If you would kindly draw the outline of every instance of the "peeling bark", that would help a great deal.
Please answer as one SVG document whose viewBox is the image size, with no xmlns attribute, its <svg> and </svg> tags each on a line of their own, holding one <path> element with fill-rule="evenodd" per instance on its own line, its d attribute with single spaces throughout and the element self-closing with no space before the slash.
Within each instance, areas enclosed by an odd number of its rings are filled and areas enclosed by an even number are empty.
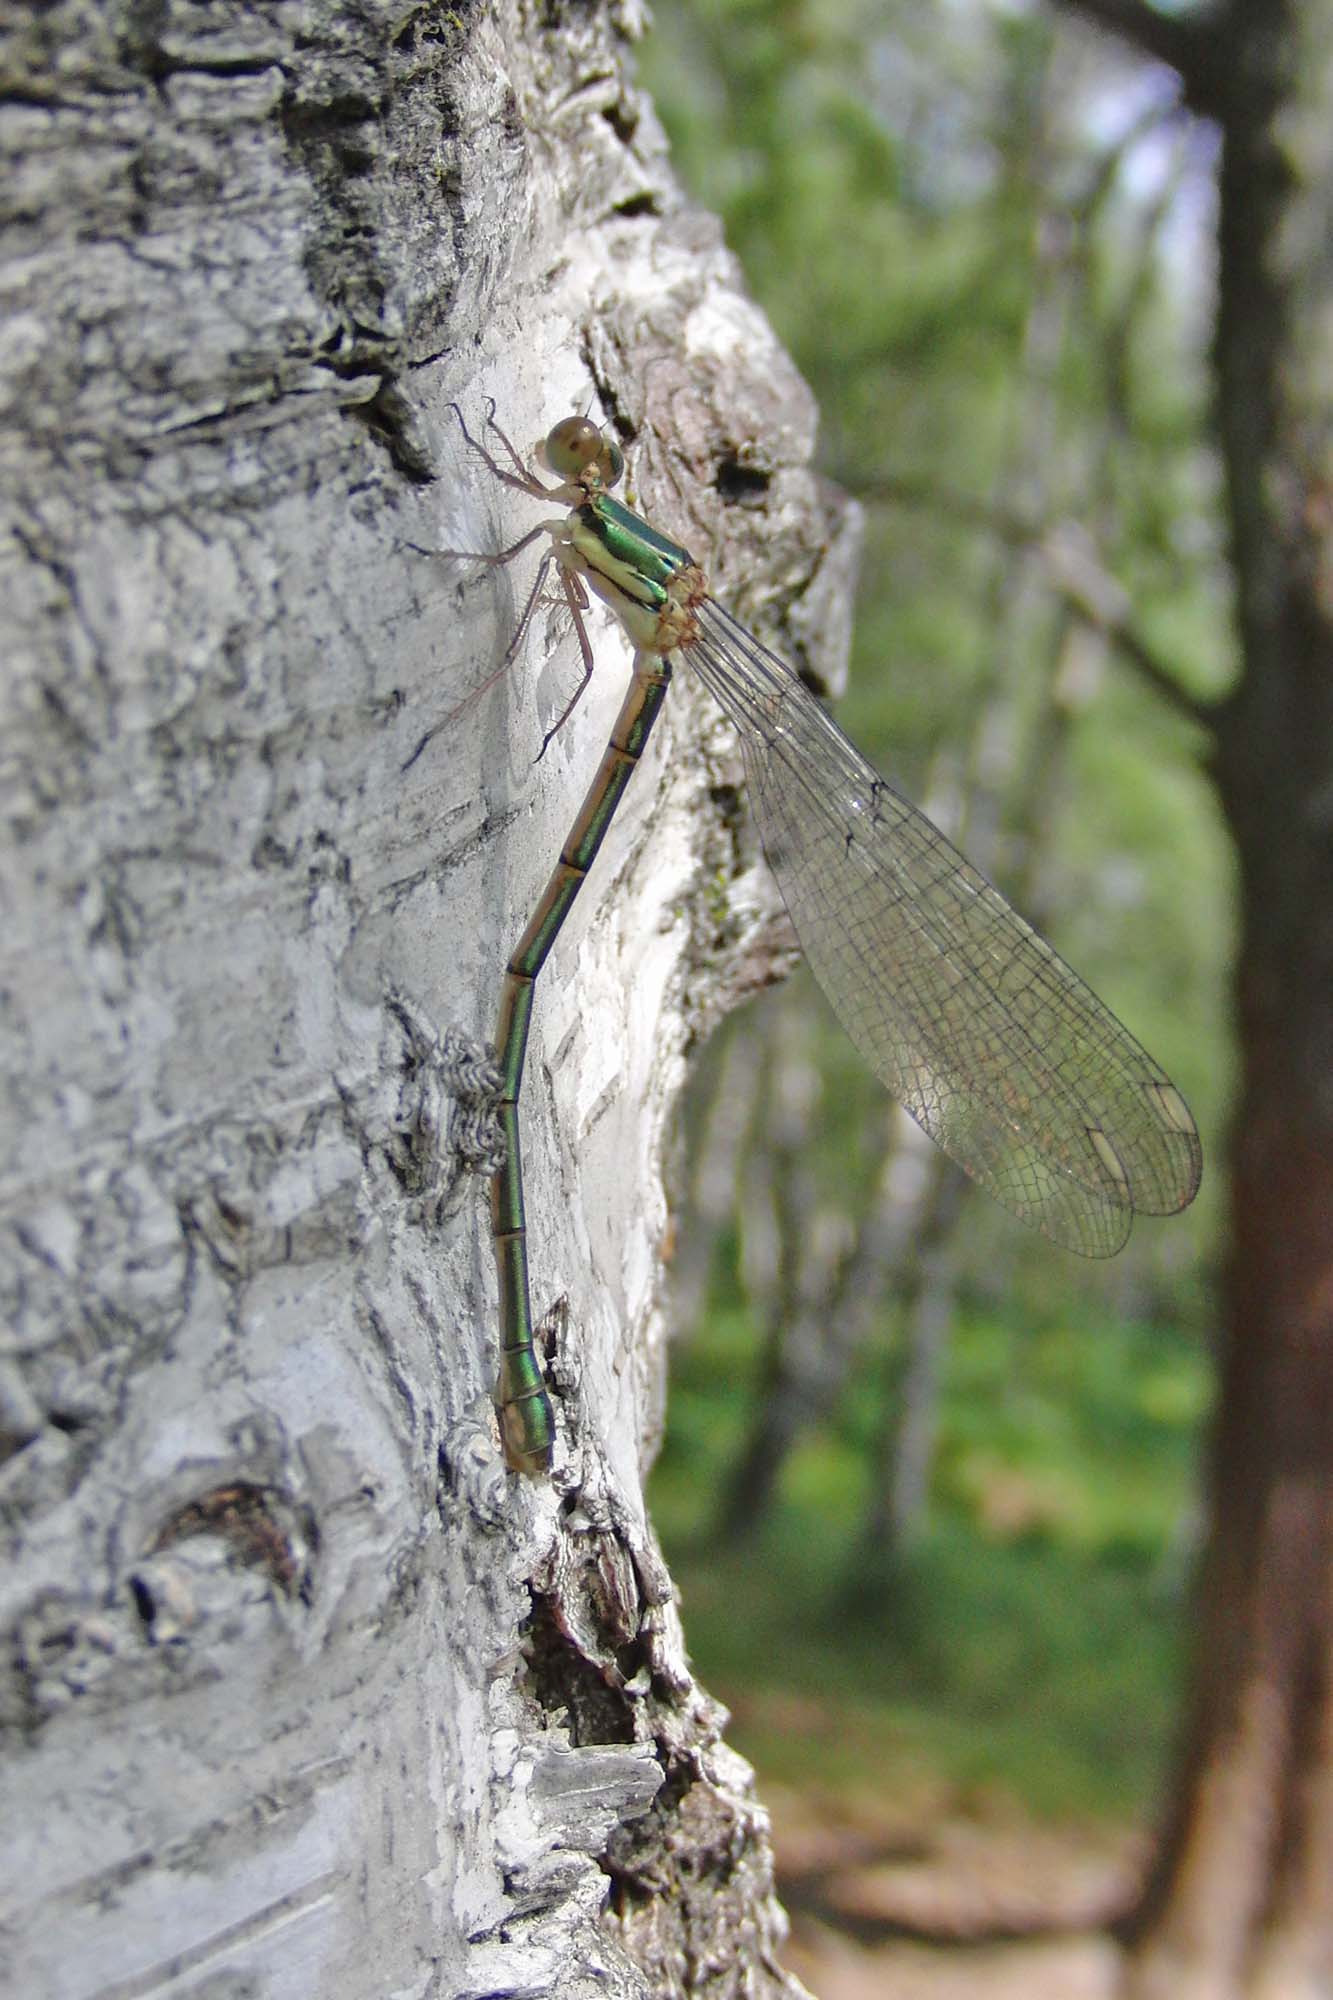
<svg viewBox="0 0 1333 2000">
<path fill-rule="evenodd" d="M 451 1144 L 454 1035 L 487 1036 L 506 953 L 550 866 L 620 696 L 625 649 L 599 621 L 594 686 L 539 766 L 532 760 L 578 669 L 568 637 L 541 611 L 514 666 L 461 708 L 502 657 L 527 583 L 430 560 L 419 548 L 499 548 L 539 514 L 476 477 L 449 407 L 497 404 L 523 443 L 594 392 L 629 444 L 641 505 L 708 564 L 722 594 L 816 673 L 834 673 L 849 546 L 841 505 L 809 476 L 814 412 L 706 220 L 682 206 L 650 111 L 627 77 L 628 12 L 338 10 L 324 1 L 297 11 L 67 6 L 11 12 L 3 30 L 3 556 L 10 639 L 0 700 L 4 1179 L 0 1187 L 5 1630 L 3 1983 L 14 1993 L 130 1995 L 195 1981 L 264 1995 L 787 1994 L 762 1816 L 714 1706 L 692 1681 L 640 1492 L 662 1408 L 663 1143 L 691 1040 L 752 970 L 772 905 L 734 801 L 739 765 L 720 719 L 682 686 L 538 994 L 524 1121 L 537 1308 L 568 1301 L 551 1361 L 562 1433 L 555 1483 L 519 1482 L 499 1463 L 492 1412 L 494 1283 L 481 1187 Z"/>
</svg>

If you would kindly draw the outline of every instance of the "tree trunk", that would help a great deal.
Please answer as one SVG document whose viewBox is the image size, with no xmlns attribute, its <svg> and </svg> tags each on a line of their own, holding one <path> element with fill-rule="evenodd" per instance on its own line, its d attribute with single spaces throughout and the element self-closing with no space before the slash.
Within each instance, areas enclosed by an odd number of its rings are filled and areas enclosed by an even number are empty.
<svg viewBox="0 0 1333 2000">
<path fill-rule="evenodd" d="M 419 548 L 499 548 L 542 514 L 478 474 L 449 405 L 482 422 L 487 395 L 523 445 L 592 395 L 630 444 L 639 500 L 767 630 L 842 633 L 844 515 L 808 476 L 814 412 L 705 220 L 681 206 L 650 111 L 626 78 L 626 17 L 594 6 L 548 28 L 504 0 L 471 12 L 303 10 L 13 9 L 5 29 L 2 487 L 10 644 L 2 686 L 3 1226 L 4 1737 L 2 1983 L 13 1994 L 130 1996 L 184 1984 L 273 1996 L 786 1994 L 763 1819 L 713 1703 L 693 1684 L 640 1493 L 661 1407 L 662 1144 L 690 1040 L 762 953 L 768 892 L 756 893 L 755 845 L 722 816 L 739 763 L 707 704 L 680 689 L 539 989 L 523 1115 L 537 1308 L 571 1330 L 552 1367 L 562 1428 L 555 1484 L 507 1475 L 496 1448 L 494 1284 L 482 1187 L 448 1137 L 461 1043 L 490 1035 L 504 960 L 557 853 L 622 693 L 626 647 L 595 619 L 596 680 L 539 766 L 533 759 L 576 679 L 578 652 L 540 610 L 514 664 L 464 707 L 502 659 L 533 571 L 470 573 Z"/>
<path fill-rule="evenodd" d="M 1209 1537 L 1201 1574 L 1184 1750 L 1158 1863 L 1138 1921 L 1131 1991 L 1147 2000 L 1310 2000 L 1333 1991 L 1333 808 L 1333 474 L 1328 333 L 1333 297 L 1333 19 L 1331 0 L 1249 0 L 1171 20 L 1125 0 L 1080 0 L 1079 8 L 1131 33 L 1179 67 L 1194 105 L 1219 119 L 1223 137 L 1216 362 L 1220 435 L 1227 476 L 1243 666 L 1236 692 L 1214 715 L 1217 779 L 1239 856 L 1241 928 L 1237 981 L 1241 1076 L 1232 1151 L 1232 1243 L 1224 1291 L 1219 1401 L 1211 1445 Z"/>
</svg>

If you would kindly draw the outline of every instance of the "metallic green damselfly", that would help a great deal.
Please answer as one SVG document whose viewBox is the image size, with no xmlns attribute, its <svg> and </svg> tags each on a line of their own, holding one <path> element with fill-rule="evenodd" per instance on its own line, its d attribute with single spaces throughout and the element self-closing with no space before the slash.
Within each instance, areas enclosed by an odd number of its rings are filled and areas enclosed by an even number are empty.
<svg viewBox="0 0 1333 2000">
<path fill-rule="evenodd" d="M 506 969 L 495 1040 L 502 1082 L 498 1108 L 507 1154 L 490 1190 L 500 1295 L 501 1363 L 497 1394 L 507 1461 L 518 1471 L 542 1473 L 551 1463 L 554 1417 L 534 1351 L 527 1268 L 518 1109 L 536 980 L 601 843 L 662 706 L 676 656 L 687 662 L 736 726 L 761 841 L 811 967 L 850 1037 L 883 1082 L 941 1149 L 1020 1220 L 1084 1256 L 1110 1256 L 1125 1243 L 1135 1213 L 1170 1215 L 1192 1201 L 1201 1176 L 1201 1146 L 1190 1111 L 1169 1078 L 1096 996 L 929 821 L 874 771 L 791 669 L 710 598 L 704 574 L 688 553 L 609 495 L 624 469 L 620 449 L 586 417 L 569 417 L 551 430 L 537 456 L 560 483 L 550 488 L 525 465 L 490 413 L 487 423 L 509 461 L 504 466 L 463 426 L 464 439 L 506 486 L 570 510 L 484 562 L 502 566 L 544 534 L 549 544 L 506 664 L 553 563 L 579 638 L 584 675 L 556 730 L 572 710 L 593 670 L 583 617 L 590 589 L 613 609 L 635 649 L 631 681 L 600 767 L 578 812 L 554 872 Z"/>
</svg>

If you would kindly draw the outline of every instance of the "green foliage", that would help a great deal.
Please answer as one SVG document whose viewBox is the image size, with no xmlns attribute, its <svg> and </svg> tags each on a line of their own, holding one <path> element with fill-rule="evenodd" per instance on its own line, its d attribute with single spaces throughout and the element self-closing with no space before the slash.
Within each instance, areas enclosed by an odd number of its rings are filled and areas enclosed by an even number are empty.
<svg viewBox="0 0 1333 2000">
<path fill-rule="evenodd" d="M 1069 617 L 1041 552 L 1057 529 L 1125 593 L 1135 630 L 1191 696 L 1223 693 L 1234 659 L 1217 462 L 1207 435 L 1209 142 L 1183 122 L 1150 74 L 1101 69 L 1092 46 L 1056 30 L 1049 12 L 964 0 L 936 9 L 896 0 L 662 0 L 642 61 L 687 186 L 722 217 L 751 285 L 819 397 L 826 468 L 868 502 L 866 554 L 844 723 L 874 761 L 924 803 L 961 794 L 997 811 L 998 841 L 976 854 L 1175 1076 L 1205 1134 L 1205 1190 L 1188 1217 L 1141 1227 L 1113 1268 L 1064 1257 L 978 1198 L 966 1211 L 971 1307 L 954 1338 L 928 1533 L 877 1591 L 856 1556 L 857 1529 L 891 1384 L 882 1354 L 864 1359 L 834 1428 L 798 1451 L 755 1549 L 737 1557 L 707 1545 L 719 1485 L 739 1451 L 755 1389 L 753 1339 L 725 1245 L 706 1328 L 673 1372 L 671 1428 L 655 1491 L 701 1671 L 739 1710 L 738 1738 L 772 1775 L 808 1759 L 822 1782 L 925 1762 L 961 1784 L 1004 1784 L 1036 1806 L 1134 1811 L 1159 1768 L 1171 1706 L 1182 1564 L 1171 1557 L 1208 1386 L 1202 1335 L 1224 1180 L 1219 1148 L 1230 1084 L 1231 884 L 1227 852 L 1191 728 L 1111 645 Z M 811 1167 L 817 1184 L 864 1201 L 874 1169 L 865 1076 L 844 1038 L 813 1000 L 823 1086 Z M 795 1695 L 814 1722 L 804 1753 L 789 1728 Z"/>
<path fill-rule="evenodd" d="M 939 10 L 893 0 L 664 0 L 641 58 L 685 182 L 722 217 L 752 286 L 819 396 L 828 469 L 871 502 L 849 687 L 838 713 L 871 759 L 924 804 L 983 782 L 999 801 L 999 842 L 973 852 L 1176 1077 L 1205 1133 L 1206 1193 L 1191 1217 L 1138 1234 L 1125 1259 L 1155 1264 L 1189 1312 L 1201 1303 L 1191 1274 L 1209 1257 L 1222 1183 L 1215 1160 L 1231 1076 L 1227 1020 L 1231 885 L 1224 838 L 1197 759 L 1202 741 L 1112 649 L 1070 621 L 1048 586 L 1038 550 L 1050 527 L 1075 531 L 1132 602 L 1134 624 L 1187 690 L 1223 691 L 1233 655 L 1216 458 L 1206 440 L 1208 274 L 1202 255 L 1212 160 L 1153 82 L 1106 81 L 1083 43 L 1057 35 L 1048 14 L 963 0 Z M 855 1065 L 824 1105 L 847 1154 L 862 1098 Z M 1037 1283 L 1096 1291 L 1106 1281 L 1063 1260 Z M 1032 1242 L 1011 1253 L 1024 1272 L 1057 1255 Z"/>
<path fill-rule="evenodd" d="M 1191 1488 L 1194 1440 L 1209 1391 L 1204 1356 L 1160 1325 L 1047 1322 L 1033 1327 L 968 1313 L 958 1328 L 946 1382 L 932 1528 L 890 1577 L 872 1586 L 856 1541 L 876 1404 L 872 1365 L 849 1394 L 841 1418 L 793 1459 L 780 1502 L 751 1545 L 731 1551 L 712 1542 L 710 1516 L 718 1483 L 740 1444 L 754 1366 L 754 1339 L 741 1311 L 719 1312 L 674 1372 L 670 1438 L 652 1483 L 651 1504 L 680 1588 L 693 1657 L 701 1677 L 737 1711 L 733 1738 L 771 1780 L 866 1789 L 927 1769 L 957 1790 L 1000 1791 L 1039 1813 L 1128 1817 L 1145 1808 L 1167 1744 L 1182 1623 L 1182 1561 L 1172 1546 Z"/>
</svg>

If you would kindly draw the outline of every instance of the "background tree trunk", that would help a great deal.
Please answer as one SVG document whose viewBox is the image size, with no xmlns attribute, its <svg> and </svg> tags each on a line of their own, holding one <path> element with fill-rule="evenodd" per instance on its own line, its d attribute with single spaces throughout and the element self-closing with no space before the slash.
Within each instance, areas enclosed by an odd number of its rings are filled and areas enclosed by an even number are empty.
<svg viewBox="0 0 1333 2000">
<path fill-rule="evenodd" d="M 1333 1989 L 1333 901 L 1333 463 L 1328 331 L 1333 279 L 1333 7 L 1328 0 L 1241 0 L 1169 20 L 1132 0 L 1077 0 L 1076 11 L 1102 21 L 1178 67 L 1193 107 L 1218 119 L 1222 134 L 1216 358 L 1219 433 L 1226 472 L 1242 655 L 1241 681 L 1214 715 L 1215 769 L 1239 861 L 1241 928 L 1237 989 L 1241 1074 L 1232 1151 L 1232 1245 L 1224 1290 L 1220 1390 L 1211 1448 L 1209 1532 L 1201 1578 L 1183 1754 L 1158 1862 L 1139 1920 L 1133 1993 L 1173 2000 L 1310 2000 Z"/>
<path fill-rule="evenodd" d="M 841 506 L 808 476 L 814 411 L 704 219 L 681 206 L 654 121 L 624 69 L 630 14 L 603 6 L 548 29 L 504 1 L 471 14 L 319 4 L 294 14 L 65 6 L 11 11 L 4 33 L 3 557 L 11 639 L 3 689 L 4 1304 L 5 1571 L 4 1985 L 13 1993 L 130 1996 L 182 1979 L 267 1995 L 785 1993 L 762 1813 L 688 1667 L 640 1492 L 661 1412 L 662 1144 L 691 1038 L 763 961 L 772 902 L 732 808 L 738 764 L 719 718 L 682 686 L 539 992 L 524 1119 L 537 1310 L 568 1301 L 552 1372 L 563 1434 L 555 1484 L 520 1482 L 501 1468 L 488 1396 L 495 1369 L 494 1284 L 481 1190 L 448 1143 L 449 1029 L 488 1036 L 505 956 L 557 852 L 623 689 L 626 649 L 596 620 L 597 679 L 538 767 L 534 757 L 575 682 L 578 653 L 540 611 L 517 663 L 461 711 L 503 656 L 530 574 L 472 577 L 409 546 L 495 549 L 541 516 L 476 474 L 448 405 L 480 421 L 488 394 L 524 445 L 593 391 L 637 453 L 640 503 L 711 566 L 721 593 L 817 673 L 837 667 L 851 543 Z"/>
</svg>

